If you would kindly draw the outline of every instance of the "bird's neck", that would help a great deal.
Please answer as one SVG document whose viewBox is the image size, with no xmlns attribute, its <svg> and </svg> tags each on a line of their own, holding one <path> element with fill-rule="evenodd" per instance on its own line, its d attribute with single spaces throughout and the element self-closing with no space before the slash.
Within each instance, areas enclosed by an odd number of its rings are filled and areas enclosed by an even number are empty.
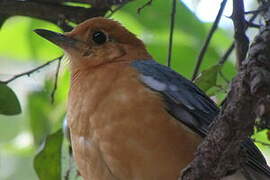
<svg viewBox="0 0 270 180">
<path fill-rule="evenodd" d="M 97 69 L 112 63 L 112 64 L 121 62 L 126 63 L 124 62 L 130 63 L 131 61 L 138 60 L 148 60 L 152 59 L 151 55 L 149 54 L 144 46 L 143 47 L 139 46 L 140 47 L 130 45 L 126 45 L 120 44 L 111 49 L 110 45 L 105 52 L 103 51 L 97 51 L 92 54 L 89 56 L 83 57 L 79 57 L 70 55 L 69 57 L 71 64 L 71 72 L 76 75 L 78 71 L 93 71 L 93 69 Z"/>
<path fill-rule="evenodd" d="M 129 64 L 121 62 L 115 63 L 106 64 L 101 67 L 93 68 L 87 70 L 83 70 L 72 72 L 71 83 L 69 94 L 68 110 L 69 124 L 75 123 L 74 125 L 82 128 L 83 130 L 83 126 L 89 122 L 76 121 L 77 117 L 85 116 L 87 117 L 94 113 L 95 108 L 98 104 L 110 90 L 111 85 L 112 85 L 117 77 L 118 77 L 123 68 Z M 87 108 L 87 110 L 83 108 Z"/>
</svg>

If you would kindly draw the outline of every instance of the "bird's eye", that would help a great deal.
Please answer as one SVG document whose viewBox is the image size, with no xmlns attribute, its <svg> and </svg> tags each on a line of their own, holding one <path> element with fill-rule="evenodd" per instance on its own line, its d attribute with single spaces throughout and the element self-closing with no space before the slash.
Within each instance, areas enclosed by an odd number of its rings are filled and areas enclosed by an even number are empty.
<svg viewBox="0 0 270 180">
<path fill-rule="evenodd" d="M 95 43 L 100 45 L 101 44 L 105 43 L 107 41 L 107 37 L 105 33 L 104 35 L 104 33 L 100 31 L 97 31 L 93 33 L 92 38 L 92 39 Z"/>
</svg>

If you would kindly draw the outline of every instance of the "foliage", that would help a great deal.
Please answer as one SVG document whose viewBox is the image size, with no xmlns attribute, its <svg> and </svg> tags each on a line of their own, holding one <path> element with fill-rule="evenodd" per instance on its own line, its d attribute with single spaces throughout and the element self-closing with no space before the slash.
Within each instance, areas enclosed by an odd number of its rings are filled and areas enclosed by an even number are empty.
<svg viewBox="0 0 270 180">
<path fill-rule="evenodd" d="M 34 160 L 34 167 L 37 173 L 40 180 L 46 180 L 48 179 L 53 180 L 57 180 L 61 179 L 61 150 L 63 139 L 63 134 L 61 129 L 56 132 L 48 136 L 47 137 L 44 146 L 41 151 L 37 154 Z"/>
<path fill-rule="evenodd" d="M 218 72 L 220 71 L 221 67 L 222 66 L 218 64 L 211 67 L 210 68 L 203 71 L 202 72 L 195 80 L 195 84 L 202 89 L 202 90 L 207 91 L 211 88 L 217 85 L 217 80 Z"/>
<path fill-rule="evenodd" d="M 21 113 L 21 108 L 18 100 L 15 94 L 6 84 L 0 83 L 0 114 L 9 115 L 15 115 Z"/>
</svg>

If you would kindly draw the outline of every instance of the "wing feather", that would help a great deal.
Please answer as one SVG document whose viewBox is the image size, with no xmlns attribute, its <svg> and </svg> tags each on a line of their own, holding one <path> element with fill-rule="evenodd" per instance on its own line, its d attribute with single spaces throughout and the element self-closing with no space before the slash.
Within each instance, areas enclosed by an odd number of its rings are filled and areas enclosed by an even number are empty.
<svg viewBox="0 0 270 180">
<path fill-rule="evenodd" d="M 219 108 L 215 104 L 208 96 L 190 81 L 185 78 L 169 68 L 163 65 L 159 64 L 153 60 L 137 60 L 131 64 L 140 74 L 140 80 L 147 86 L 153 90 L 158 92 L 162 94 L 167 106 L 167 111 L 176 119 L 180 121 L 185 124 L 193 130 L 198 133 L 203 137 L 207 135 L 209 125 L 210 125 L 214 118 L 219 112 Z M 258 171 L 263 173 L 270 177 L 270 169 L 267 165 L 265 160 L 263 156 L 251 139 L 247 139 L 241 146 L 247 151 L 248 158 L 247 165 Z"/>
</svg>

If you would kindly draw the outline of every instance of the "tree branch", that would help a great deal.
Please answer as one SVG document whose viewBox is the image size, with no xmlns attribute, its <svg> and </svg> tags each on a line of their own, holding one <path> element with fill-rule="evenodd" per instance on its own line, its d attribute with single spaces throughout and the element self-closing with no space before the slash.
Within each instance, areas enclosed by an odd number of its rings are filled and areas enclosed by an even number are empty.
<svg viewBox="0 0 270 180">
<path fill-rule="evenodd" d="M 55 74 L 54 85 L 53 89 L 51 93 L 51 103 L 53 104 L 54 103 L 54 99 L 55 93 L 57 89 L 58 79 L 60 69 L 62 58 L 59 58 L 58 60 L 58 64 L 57 65 Z"/>
<path fill-rule="evenodd" d="M 270 115 L 269 106 L 270 108 L 270 94 L 269 90 L 270 86 L 270 25 L 268 24 L 255 39 L 249 50 L 249 56 L 242 64 L 237 75 L 234 79 L 231 86 L 231 90 L 228 95 L 227 99 L 222 108 L 220 113 L 213 123 L 207 136 L 203 142 L 199 147 L 195 158 L 183 172 L 182 177 L 183 180 L 210 180 L 219 179 L 225 176 L 229 171 L 239 169 L 241 164 L 240 153 L 240 144 L 248 138 L 252 133 L 256 117 L 260 117 L 263 115 Z M 270 12 L 270 7 L 267 11 Z"/>
<path fill-rule="evenodd" d="M 220 64 L 224 64 L 228 58 L 229 56 L 232 52 L 235 47 L 235 42 L 234 40 L 227 50 L 220 60 L 219 63 Z M 265 9 L 265 7 L 263 8 L 259 7 L 258 10 L 254 11 L 253 15 L 252 16 L 247 23 L 252 23 L 256 18 L 260 12 L 264 9 Z M 245 28 L 245 32 L 247 30 L 248 26 L 246 26 Z"/>
<path fill-rule="evenodd" d="M 25 72 L 15 75 L 11 78 L 7 80 L 3 81 L 0 81 L 0 83 L 4 83 L 7 84 L 23 76 L 29 76 L 33 73 L 47 66 L 56 61 L 57 61 L 63 57 L 64 56 L 59 56 L 61 57 L 56 58 L 45 63 L 35 68 Z"/>
<path fill-rule="evenodd" d="M 233 0 L 233 9 L 232 18 L 234 26 L 234 34 L 236 51 L 237 63 L 237 67 L 239 68 L 244 60 L 245 60 L 246 56 L 249 46 L 249 40 L 245 33 L 246 30 L 248 25 L 245 19 L 245 15 L 244 6 L 243 0 Z"/>
<path fill-rule="evenodd" d="M 65 31 L 69 31 L 68 22 L 72 22 L 78 24 L 89 18 L 99 16 L 104 16 L 108 9 L 109 8 L 102 9 L 92 8 L 88 8 L 69 6 L 59 4 L 47 3 L 29 1 L 11 0 L 5 1 L 7 0 L 0 0 L 0 12 L 9 16 L 21 15 L 22 16 L 28 16 L 41 19 L 46 20 L 55 24 L 61 27 Z"/>
<path fill-rule="evenodd" d="M 212 26 L 210 31 L 209 32 L 202 48 L 197 59 L 197 62 L 192 76 L 192 80 L 194 80 L 197 76 L 201 65 L 205 54 L 208 47 L 211 39 L 218 26 L 219 23 L 225 7 L 227 2 L 227 0 L 223 0 L 220 6 L 220 8 L 217 15 L 215 20 Z"/>
</svg>

